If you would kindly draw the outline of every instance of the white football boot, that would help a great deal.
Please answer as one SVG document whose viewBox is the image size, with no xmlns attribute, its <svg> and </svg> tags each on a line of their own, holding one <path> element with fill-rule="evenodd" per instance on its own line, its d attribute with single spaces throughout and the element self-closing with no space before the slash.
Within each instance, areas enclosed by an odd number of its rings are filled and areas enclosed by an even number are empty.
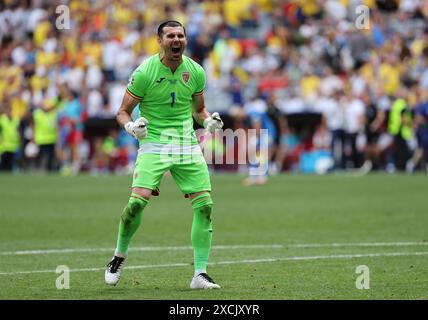
<svg viewBox="0 0 428 320">
<path fill-rule="evenodd" d="M 116 285 L 120 278 L 122 270 L 123 272 L 123 267 L 125 258 L 116 256 L 113 256 L 112 260 L 108 263 L 105 273 L 105 280 L 106 284 L 111 285 Z"/>
<path fill-rule="evenodd" d="M 206 273 L 199 273 L 198 275 L 194 276 L 191 282 L 190 287 L 192 289 L 220 289 L 221 287 L 213 281 L 213 279 L 209 277 Z"/>
</svg>

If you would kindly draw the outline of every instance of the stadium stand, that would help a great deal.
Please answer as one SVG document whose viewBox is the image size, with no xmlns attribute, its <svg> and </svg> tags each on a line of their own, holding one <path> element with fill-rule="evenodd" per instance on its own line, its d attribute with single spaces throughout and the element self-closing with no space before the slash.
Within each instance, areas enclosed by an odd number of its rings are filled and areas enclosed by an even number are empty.
<svg viewBox="0 0 428 320">
<path fill-rule="evenodd" d="M 426 170 L 427 154 L 428 116 L 426 112 L 428 84 L 428 2 L 420 0 L 383 1 L 379 0 L 216 0 L 207 1 L 189 0 L 78 1 L 0 0 L 0 110 L 4 115 L 10 107 L 12 116 L 20 119 L 19 131 L 21 144 L 14 161 L 13 171 L 37 170 L 33 164 L 39 149 L 35 142 L 33 116 L 47 104 L 55 105 L 58 111 L 58 138 L 56 143 L 55 168 L 65 175 L 84 171 L 96 174 L 108 172 L 126 173 L 135 159 L 137 143 L 116 126 L 114 118 L 131 72 L 148 56 L 156 53 L 158 49 L 154 30 L 161 21 L 169 19 L 179 20 L 185 25 L 189 43 L 187 54 L 202 65 L 207 73 L 206 101 L 209 110 L 221 112 L 227 128 L 251 128 L 246 116 L 248 105 L 256 95 L 264 102 L 257 112 L 268 115 L 275 125 L 275 152 L 270 153 L 271 173 L 286 170 L 323 173 L 333 170 L 408 170 Z M 361 26 L 361 8 L 369 8 L 368 25 Z M 239 166 L 215 166 L 215 170 L 239 170 Z M 4 130 L 0 130 L 0 154 L 2 145 Z"/>
</svg>

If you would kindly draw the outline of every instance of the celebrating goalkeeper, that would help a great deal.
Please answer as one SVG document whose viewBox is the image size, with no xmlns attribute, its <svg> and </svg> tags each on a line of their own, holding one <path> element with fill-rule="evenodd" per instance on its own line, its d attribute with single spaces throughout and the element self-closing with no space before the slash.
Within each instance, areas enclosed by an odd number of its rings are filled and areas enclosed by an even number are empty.
<svg viewBox="0 0 428 320">
<path fill-rule="evenodd" d="M 190 199 L 193 210 L 193 220 L 191 232 L 191 240 L 194 253 L 194 275 L 190 284 L 191 289 L 212 289 L 221 288 L 207 274 L 207 263 L 211 247 L 212 233 L 211 217 L 213 202 L 210 195 L 211 187 L 208 169 L 194 132 L 192 116 L 211 133 L 224 126 L 217 112 L 210 115 L 204 103 L 205 72 L 201 66 L 183 54 L 187 44 L 185 29 L 178 21 L 168 21 L 161 24 L 157 30 L 160 53 L 147 58 L 134 72 L 131 77 L 117 116 L 117 121 L 130 134 L 139 140 L 140 146 L 133 176 L 132 191 L 128 203 L 124 209 L 121 216 L 115 253 L 105 272 L 105 283 L 116 286 L 122 273 L 130 242 L 140 225 L 144 210 L 151 196 L 159 194 L 159 186 L 164 173 L 169 171 L 185 197 Z M 140 118 L 134 122 L 131 117 L 131 113 L 138 104 Z"/>
</svg>

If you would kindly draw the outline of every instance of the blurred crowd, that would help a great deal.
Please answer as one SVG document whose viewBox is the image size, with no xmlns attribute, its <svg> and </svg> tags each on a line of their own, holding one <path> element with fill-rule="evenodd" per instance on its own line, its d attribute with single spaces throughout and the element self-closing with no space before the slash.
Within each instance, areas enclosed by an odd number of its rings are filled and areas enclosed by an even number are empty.
<svg viewBox="0 0 428 320">
<path fill-rule="evenodd" d="M 74 174 L 86 170 L 96 173 L 111 172 L 130 172 L 138 148 L 135 141 L 116 127 L 93 139 L 85 134 L 85 124 L 92 119 L 112 119 L 119 108 L 130 74 L 148 56 L 157 53 L 156 28 L 160 22 L 169 19 L 181 21 L 185 25 L 189 44 L 186 54 L 201 64 L 207 72 L 206 101 L 208 109 L 230 117 L 232 129 L 243 128 L 267 129 L 269 133 L 269 173 L 287 170 L 322 173 L 336 169 L 404 171 L 426 170 L 428 147 L 428 1 L 418 0 L 173 0 L 166 1 L 136 0 L 76 1 L 0 0 L 0 166 L 2 170 L 59 170 L 65 174 Z M 321 116 L 314 126 L 295 127 L 290 120 L 294 114 L 314 113 Z M 369 17 L 362 17 L 361 5 L 369 9 Z"/>
</svg>

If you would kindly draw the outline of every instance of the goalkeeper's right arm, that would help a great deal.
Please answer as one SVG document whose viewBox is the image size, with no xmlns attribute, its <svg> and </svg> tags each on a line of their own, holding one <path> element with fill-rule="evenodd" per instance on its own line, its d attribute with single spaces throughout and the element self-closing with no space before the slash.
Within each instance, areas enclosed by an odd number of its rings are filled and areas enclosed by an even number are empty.
<svg viewBox="0 0 428 320">
<path fill-rule="evenodd" d="M 147 126 L 148 122 L 144 117 L 139 118 L 134 122 L 132 119 L 131 114 L 135 107 L 140 101 L 140 100 L 131 95 L 126 91 L 123 98 L 122 103 L 116 116 L 116 119 L 120 126 L 121 126 L 131 135 L 138 139 L 144 139 L 147 135 Z"/>
</svg>

